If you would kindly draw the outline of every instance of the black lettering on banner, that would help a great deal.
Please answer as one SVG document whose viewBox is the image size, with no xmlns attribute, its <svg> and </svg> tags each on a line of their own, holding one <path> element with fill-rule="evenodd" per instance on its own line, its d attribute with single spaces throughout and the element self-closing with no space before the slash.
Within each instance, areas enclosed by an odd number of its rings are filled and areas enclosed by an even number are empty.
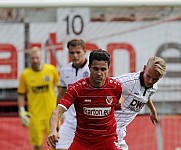
<svg viewBox="0 0 181 150">
<path fill-rule="evenodd" d="M 66 22 L 66 26 L 67 24 L 66 29 L 68 36 L 70 34 L 69 27 L 69 16 L 68 16 L 64 19 Z"/>
<path fill-rule="evenodd" d="M 66 27 L 67 35 L 71 34 L 70 33 L 70 26 L 72 28 L 72 32 L 77 35 L 81 34 L 83 30 L 84 26 L 84 22 L 82 17 L 80 15 L 77 15 L 73 16 L 72 20 L 71 21 L 69 16 L 68 16 L 64 19 L 66 22 Z"/>
<path fill-rule="evenodd" d="M 165 43 L 159 47 L 156 53 L 156 56 L 163 57 L 161 58 L 165 59 L 166 63 L 168 64 L 181 65 L 181 44 L 177 43 Z M 167 70 L 167 74 L 166 72 L 165 77 L 169 77 L 173 78 L 177 77 L 181 77 L 181 72 L 177 70 L 172 70 L 174 71 Z M 164 54 L 167 50 L 168 53 L 170 51 L 170 53 L 174 53 L 170 50 L 174 50 L 173 49 L 175 50 L 175 53 L 179 53 L 174 55 L 176 56 L 174 57 L 164 56 Z"/>
</svg>

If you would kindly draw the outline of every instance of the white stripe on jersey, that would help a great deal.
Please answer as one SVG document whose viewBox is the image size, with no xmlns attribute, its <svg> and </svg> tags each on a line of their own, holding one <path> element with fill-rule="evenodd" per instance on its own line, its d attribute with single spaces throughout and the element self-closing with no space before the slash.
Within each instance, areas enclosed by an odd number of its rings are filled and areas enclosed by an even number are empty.
<svg viewBox="0 0 181 150">
<path fill-rule="evenodd" d="M 156 92 L 157 88 L 157 84 L 154 84 L 152 88 L 150 88 L 145 91 L 145 86 L 140 84 L 140 73 L 142 72 L 138 72 L 136 73 L 131 73 L 125 74 L 121 76 L 115 77 L 115 79 L 122 83 L 122 87 L 123 91 L 122 94 L 125 100 L 124 103 L 122 110 L 116 111 L 115 110 L 115 115 L 117 123 L 117 130 L 124 128 L 133 120 L 140 111 L 150 98 L 150 96 L 154 94 Z"/>
<path fill-rule="evenodd" d="M 60 71 L 60 83 L 61 87 L 66 87 L 67 89 L 70 85 L 79 80 L 82 78 L 87 77 L 91 74 L 90 73 L 88 65 L 88 60 L 85 65 L 81 68 L 80 67 L 77 71 L 76 68 L 72 65 L 73 63 L 72 62 L 62 67 Z M 73 104 L 66 112 L 64 122 L 68 125 L 75 129 L 76 127 L 77 122 L 76 118 L 76 114 L 75 109 Z"/>
</svg>

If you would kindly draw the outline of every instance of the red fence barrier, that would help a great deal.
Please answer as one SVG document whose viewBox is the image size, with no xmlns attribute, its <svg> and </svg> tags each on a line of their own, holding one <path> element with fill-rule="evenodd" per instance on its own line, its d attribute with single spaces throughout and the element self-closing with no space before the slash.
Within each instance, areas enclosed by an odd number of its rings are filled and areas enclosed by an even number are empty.
<svg viewBox="0 0 181 150">
<path fill-rule="evenodd" d="M 154 126 L 150 120 L 148 115 L 144 115 L 144 116 L 141 115 L 136 117 L 133 121 L 127 128 L 127 133 L 126 140 L 130 150 L 181 150 L 181 115 L 173 116 L 174 115 L 168 116 L 161 116 L 160 119 L 160 123 L 158 126 Z M 16 150 L 32 150 L 32 147 L 29 143 L 29 133 L 28 129 L 22 126 L 18 117 L 0 117 L 0 124 L 1 122 L 0 129 L 0 149 L 5 150 L 11 149 Z M 43 147 L 43 150 L 50 150 L 50 149 L 46 144 L 46 136 Z"/>
</svg>

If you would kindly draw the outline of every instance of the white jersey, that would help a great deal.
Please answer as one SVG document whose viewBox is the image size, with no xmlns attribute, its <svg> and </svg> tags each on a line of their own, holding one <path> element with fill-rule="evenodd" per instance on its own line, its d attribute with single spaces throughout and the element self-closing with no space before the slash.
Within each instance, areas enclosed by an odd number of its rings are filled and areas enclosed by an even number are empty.
<svg viewBox="0 0 181 150">
<path fill-rule="evenodd" d="M 148 101 L 152 95 L 156 92 L 157 88 L 157 84 L 156 83 L 150 88 L 146 88 L 143 81 L 143 72 L 139 72 L 135 73 L 130 73 L 122 75 L 123 76 L 113 77 L 116 79 L 120 82 L 122 83 L 122 90 L 123 88 L 122 95 L 125 99 L 124 104 L 122 110 L 116 111 L 115 110 L 115 115 L 117 123 L 117 132 L 122 129 L 125 129 L 128 124 L 133 120 L 143 107 Z"/>
<path fill-rule="evenodd" d="M 60 69 L 60 76 L 61 74 L 60 83 L 61 87 L 67 88 L 73 83 L 77 81 L 82 78 L 87 77 L 90 75 L 89 66 L 88 68 L 88 63 L 87 61 L 81 66 L 83 67 L 77 68 L 74 67 L 72 62 L 64 66 Z M 76 114 L 75 109 L 73 104 L 66 112 L 65 115 L 64 123 L 69 126 L 71 126 L 71 128 L 76 128 L 77 123 L 76 118 Z"/>
</svg>

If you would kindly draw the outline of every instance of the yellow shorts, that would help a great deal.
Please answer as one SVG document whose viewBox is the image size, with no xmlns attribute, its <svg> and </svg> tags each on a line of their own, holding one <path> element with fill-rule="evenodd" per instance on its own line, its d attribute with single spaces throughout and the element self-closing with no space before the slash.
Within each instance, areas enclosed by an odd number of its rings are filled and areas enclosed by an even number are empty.
<svg viewBox="0 0 181 150">
<path fill-rule="evenodd" d="M 30 143 L 34 146 L 42 146 L 42 145 L 44 141 L 44 134 L 48 135 L 50 130 L 49 121 L 49 119 L 44 120 L 38 119 L 40 118 L 36 119 L 32 117 L 30 123 L 29 127 L 30 131 Z"/>
</svg>

